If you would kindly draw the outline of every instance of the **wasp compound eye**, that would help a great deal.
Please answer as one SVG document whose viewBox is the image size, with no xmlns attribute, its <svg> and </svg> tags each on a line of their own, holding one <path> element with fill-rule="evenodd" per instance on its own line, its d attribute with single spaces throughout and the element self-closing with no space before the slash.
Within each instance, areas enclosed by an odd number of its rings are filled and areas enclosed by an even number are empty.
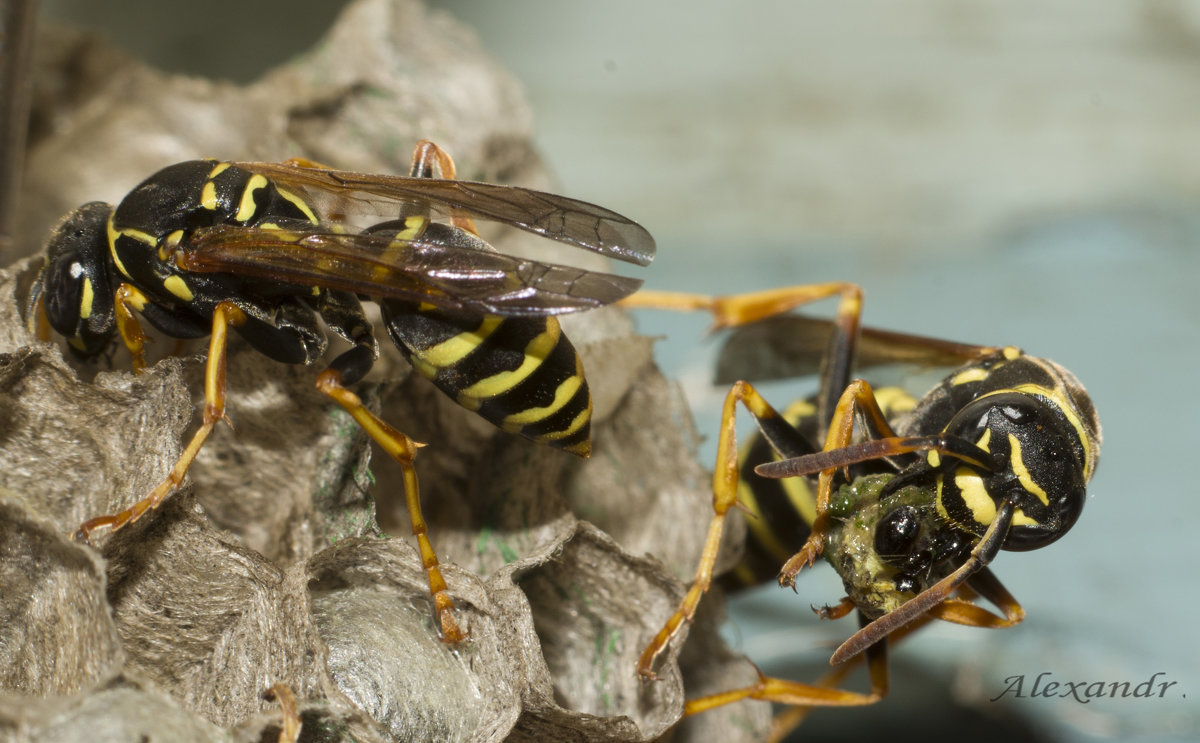
<svg viewBox="0 0 1200 743">
<path fill-rule="evenodd" d="M 920 583 L 916 577 L 906 573 L 897 573 L 893 579 L 896 591 L 903 593 L 916 593 L 920 591 L 921 587 Z"/>
<path fill-rule="evenodd" d="M 907 505 L 898 507 L 881 520 L 876 529 L 875 538 L 875 550 L 882 557 L 894 557 L 910 553 L 920 532 L 920 519 L 916 508 Z"/>
</svg>

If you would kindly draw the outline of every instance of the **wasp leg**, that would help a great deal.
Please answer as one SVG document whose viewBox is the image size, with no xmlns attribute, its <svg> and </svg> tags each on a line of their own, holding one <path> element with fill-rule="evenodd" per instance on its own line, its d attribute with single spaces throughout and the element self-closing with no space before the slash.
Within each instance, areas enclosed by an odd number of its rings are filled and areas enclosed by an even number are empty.
<svg viewBox="0 0 1200 743">
<path fill-rule="evenodd" d="M 677 609 L 668 619 L 652 641 L 644 650 L 639 659 L 637 671 L 642 678 L 651 679 L 656 678 L 652 668 L 655 659 L 666 647 L 684 622 L 692 619 L 701 598 L 710 586 L 728 510 L 738 504 L 738 472 L 736 426 L 736 409 L 739 402 L 758 420 L 772 422 L 784 420 L 748 382 L 738 382 L 732 386 L 724 401 L 713 480 L 713 515 L 692 585 Z"/>
<path fill-rule="evenodd" d="M 959 594 L 974 593 L 986 599 L 1002 611 L 1003 617 L 968 601 L 957 598 L 949 598 L 929 611 L 929 616 L 953 623 L 982 628 L 1003 628 L 1013 626 L 1023 621 L 1025 613 L 1019 602 L 1013 597 L 988 568 L 981 568 L 979 572 L 969 578 L 966 584 L 959 588 Z"/>
<path fill-rule="evenodd" d="M 413 534 L 416 538 L 440 625 L 443 640 L 448 643 L 459 642 L 467 637 L 455 622 L 453 604 L 448 594 L 448 587 L 441 573 L 437 556 L 428 538 L 427 527 L 420 509 L 418 479 L 413 463 L 417 448 L 424 446 L 383 421 L 366 409 L 359 397 L 342 385 L 342 373 L 332 365 L 318 376 L 317 388 L 340 404 L 379 445 L 401 465 L 403 476 L 406 501 Z"/>
<path fill-rule="evenodd" d="M 798 727 L 813 709 L 820 705 L 792 705 L 774 717 L 766 743 L 779 743 Z M 858 666 L 858 661 L 864 656 L 859 656 L 835 668 L 816 682 L 817 687 L 833 687 L 839 685 L 846 676 Z M 932 621 L 932 617 L 927 615 L 917 621 L 899 630 L 888 637 L 888 647 L 893 646 Z M 887 674 L 883 676 L 885 694 L 886 692 Z M 865 654 L 870 659 L 870 651 Z"/>
<path fill-rule="evenodd" d="M 378 444 L 399 463 L 402 469 L 406 500 L 412 532 L 418 542 L 418 547 L 439 621 L 442 639 L 449 644 L 464 640 L 466 635 L 458 626 L 454 618 L 454 607 L 448 593 L 448 587 L 441 573 L 437 556 L 428 537 L 426 524 L 420 508 L 418 479 L 413 463 L 417 448 L 424 446 L 383 421 L 368 410 L 357 395 L 345 388 L 343 380 L 347 377 L 362 376 L 361 367 L 363 355 L 359 346 L 336 358 L 327 369 L 318 375 L 316 387 L 341 405 Z"/>
<path fill-rule="evenodd" d="M 834 409 L 824 447 L 823 452 L 842 450 L 850 444 L 857 414 L 862 413 L 870 428 L 886 435 L 892 435 L 890 427 L 868 383 L 862 380 L 854 380 L 846 387 Z M 785 563 L 780 572 L 779 580 L 781 585 L 794 585 L 794 579 L 801 569 L 812 565 L 816 558 L 823 552 L 825 536 L 829 527 L 829 508 L 834 477 L 838 467 L 832 466 L 819 470 L 816 503 L 816 516 L 809 536 L 803 547 Z"/>
<path fill-rule="evenodd" d="M 888 692 L 887 643 L 879 643 L 867 649 L 866 653 L 871 690 L 865 694 L 833 687 L 849 672 L 850 666 L 836 670 L 816 684 L 805 684 L 767 676 L 759 672 L 759 680 L 754 684 L 738 689 L 689 700 L 685 704 L 684 714 L 689 716 L 744 699 L 754 699 L 803 708 L 805 715 L 810 707 L 853 706 L 864 706 L 881 700 Z"/>
<path fill-rule="evenodd" d="M 797 307 L 840 294 L 839 316 L 856 323 L 860 314 L 862 291 L 858 285 L 848 282 L 828 282 L 819 284 L 799 285 L 740 294 L 717 296 L 647 290 L 643 290 L 621 300 L 620 305 L 629 308 L 645 308 L 684 311 L 708 311 L 714 316 L 714 329 L 739 326 L 779 315 Z"/>
<path fill-rule="evenodd" d="M 617 303 L 628 308 L 650 308 L 680 311 L 708 311 L 714 318 L 712 330 L 741 326 L 778 316 L 803 305 L 835 296 L 839 297 L 828 347 L 824 359 L 821 377 L 821 390 L 818 395 L 819 421 L 826 421 L 840 393 L 848 384 L 861 326 L 862 289 L 852 282 L 828 282 L 772 289 L 742 294 L 718 296 L 642 290 Z"/>
<path fill-rule="evenodd" d="M 402 469 L 406 499 L 412 531 L 416 538 L 444 641 L 457 643 L 467 636 L 457 625 L 453 615 L 454 608 L 435 552 L 427 535 L 427 527 L 420 508 L 418 480 L 413 463 L 416 450 L 425 445 L 410 438 L 367 410 L 360 398 L 345 387 L 362 379 L 370 369 L 378 355 L 378 349 L 370 323 L 364 317 L 360 303 L 354 295 L 346 292 L 327 292 L 322 295 L 319 305 L 322 316 L 335 332 L 354 343 L 354 347 L 335 358 L 326 370 L 319 374 L 316 383 L 317 388 L 340 404 L 378 444 L 399 463 Z"/>
<path fill-rule="evenodd" d="M 145 343 L 145 336 L 137 319 L 133 314 L 132 310 L 140 311 L 150 304 L 150 300 L 141 290 L 128 283 L 121 283 L 115 293 L 114 303 L 116 324 L 120 335 L 131 356 L 131 365 L 135 374 L 141 374 L 146 368 L 144 347 Z"/>
<path fill-rule="evenodd" d="M 87 543 L 91 534 L 99 528 L 109 527 L 114 531 L 139 518 L 146 512 L 157 508 L 165 498 L 181 484 L 189 468 L 218 421 L 227 420 L 225 414 L 225 364 L 228 328 L 242 324 L 246 319 L 244 312 L 232 303 L 220 302 L 213 313 L 209 352 L 205 375 L 205 404 L 203 422 L 167 477 L 145 498 L 119 513 L 90 519 L 80 526 L 74 536 L 75 541 Z"/>
<path fill-rule="evenodd" d="M 812 606 L 812 610 L 822 619 L 829 620 L 835 620 L 843 618 L 856 608 L 855 602 L 848 595 L 839 600 L 838 604 L 833 606 L 825 605 L 821 607 Z"/>
<path fill-rule="evenodd" d="M 448 152 L 430 140 L 419 140 L 414 149 L 410 176 L 416 178 L 433 178 L 435 162 L 442 179 L 451 180 L 456 180 L 456 168 L 452 159 Z M 478 235 L 478 231 L 471 217 L 454 213 L 451 217 L 451 223 L 456 227 Z"/>
<path fill-rule="evenodd" d="M 302 729 L 302 723 L 296 699 L 290 687 L 282 682 L 276 682 L 263 694 L 263 698 L 269 701 L 278 701 L 281 709 L 283 719 L 277 743 L 297 743 Z"/>
</svg>

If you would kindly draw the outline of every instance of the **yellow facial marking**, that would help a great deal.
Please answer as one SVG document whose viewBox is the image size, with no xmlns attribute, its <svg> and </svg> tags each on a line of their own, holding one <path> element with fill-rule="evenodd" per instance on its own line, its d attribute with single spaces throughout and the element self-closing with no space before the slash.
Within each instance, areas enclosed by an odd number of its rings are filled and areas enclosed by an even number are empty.
<svg viewBox="0 0 1200 743">
<path fill-rule="evenodd" d="M 163 285 L 166 290 L 181 300 L 189 303 L 194 297 L 192 292 L 182 278 L 176 275 L 172 275 L 163 280 Z"/>
<path fill-rule="evenodd" d="M 79 314 L 80 318 L 85 320 L 89 318 L 92 312 L 94 299 L 94 292 L 91 280 L 85 277 L 83 282 Z"/>
<path fill-rule="evenodd" d="M 514 370 L 501 372 L 481 380 L 461 391 L 459 398 L 481 400 L 496 396 L 512 388 L 524 380 L 538 368 L 549 354 L 558 344 L 561 334 L 559 323 L 552 318 L 548 318 L 545 331 L 539 334 L 526 345 L 523 362 Z"/>
<path fill-rule="evenodd" d="M 930 466 L 934 468 L 940 467 L 941 460 L 940 459 L 940 453 L 935 450 L 930 450 L 927 454 L 927 461 Z"/>
<path fill-rule="evenodd" d="M 982 478 L 974 471 L 966 467 L 955 470 L 955 484 L 958 488 L 964 503 L 970 511 L 975 522 L 982 525 L 991 524 L 996 514 L 996 507 L 995 503 L 985 488 Z"/>
<path fill-rule="evenodd" d="M 246 186 L 243 191 L 241 200 L 238 211 L 235 216 L 235 220 L 241 222 L 247 222 L 254 217 L 258 209 L 255 200 L 255 192 L 268 186 L 269 182 L 266 177 L 260 174 L 254 174 L 248 181 Z"/>
<path fill-rule="evenodd" d="M 1036 496 L 1044 505 L 1049 506 L 1049 499 L 1047 494 L 1034 479 L 1023 462 L 1022 457 L 1021 443 L 1011 432 L 1008 436 L 1011 451 L 1010 464 L 1024 490 Z"/>
<path fill-rule="evenodd" d="M 111 215 L 107 222 L 107 235 L 110 254 L 115 265 L 121 274 L 128 278 L 132 278 L 126 268 L 121 261 L 116 248 L 116 242 L 120 235 L 116 230 Z"/>
</svg>

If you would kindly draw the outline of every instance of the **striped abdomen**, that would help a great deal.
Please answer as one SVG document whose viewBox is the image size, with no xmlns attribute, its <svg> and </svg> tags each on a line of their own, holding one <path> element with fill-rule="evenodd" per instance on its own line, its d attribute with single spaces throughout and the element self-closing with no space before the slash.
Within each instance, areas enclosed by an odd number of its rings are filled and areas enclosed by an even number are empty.
<svg viewBox="0 0 1200 743">
<path fill-rule="evenodd" d="M 580 358 L 554 317 L 507 317 L 453 313 L 432 306 L 385 299 L 380 304 L 390 336 L 417 371 L 461 405 L 506 431 L 586 457 L 590 452 L 591 399 Z"/>
</svg>

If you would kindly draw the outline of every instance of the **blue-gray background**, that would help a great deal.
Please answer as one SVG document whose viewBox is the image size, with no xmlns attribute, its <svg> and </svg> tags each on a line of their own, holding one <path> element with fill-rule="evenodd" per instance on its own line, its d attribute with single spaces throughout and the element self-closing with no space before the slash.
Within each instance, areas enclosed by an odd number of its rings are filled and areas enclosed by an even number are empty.
<svg viewBox="0 0 1200 743">
<path fill-rule="evenodd" d="M 1054 2 L 805 2 L 575 3 L 434 1 L 476 29 L 485 45 L 528 88 L 540 148 L 566 192 L 639 218 L 657 237 L 661 255 L 646 275 L 654 288 L 719 293 L 828 280 L 854 280 L 865 287 L 868 324 L 973 342 L 1018 345 L 1072 368 L 1091 391 L 1104 423 L 1105 443 L 1089 504 L 1071 535 L 1040 552 L 1001 555 L 995 570 L 1029 612 L 1025 625 L 999 633 L 939 625 L 894 652 L 896 693 L 917 677 L 976 711 L 1028 717 L 1050 740 L 1188 740 L 1200 734 L 1200 644 L 1196 639 L 1197 434 L 1196 375 L 1200 331 L 1194 287 L 1200 256 L 1200 6 L 1173 0 L 1121 4 L 1074 0 Z M 801 580 L 799 593 L 763 590 L 735 606 L 729 637 L 769 671 L 811 680 L 826 656 L 825 644 L 848 633 L 846 622 L 822 626 L 806 608 L 840 596 L 837 578 L 824 568 Z M 707 384 L 715 344 L 704 339 L 705 318 L 643 312 L 642 330 L 670 338 L 658 346 L 661 365 L 683 380 L 701 430 L 712 437 L 723 391 Z M 1014 675 L 1046 672 L 1063 681 L 1177 681 L 1162 699 L 1012 699 L 989 703 Z M 169 50 L 213 54 L 170 37 L 166 29 L 137 33 L 112 5 L 57 1 L 42 8 L 104 31 L 152 61 Z M 940 710 L 919 698 L 881 708 L 890 741 L 921 737 L 923 724 Z M 338 3 L 320 3 L 311 15 L 294 12 L 293 42 L 301 49 L 337 11 Z M 236 78 L 242 69 L 223 70 L 219 54 L 192 67 Z M 834 736 L 839 712 L 832 712 L 818 736 Z M 767 388 L 781 405 L 794 390 Z M 126 3 L 132 16 L 150 17 L 140 3 Z"/>
</svg>

